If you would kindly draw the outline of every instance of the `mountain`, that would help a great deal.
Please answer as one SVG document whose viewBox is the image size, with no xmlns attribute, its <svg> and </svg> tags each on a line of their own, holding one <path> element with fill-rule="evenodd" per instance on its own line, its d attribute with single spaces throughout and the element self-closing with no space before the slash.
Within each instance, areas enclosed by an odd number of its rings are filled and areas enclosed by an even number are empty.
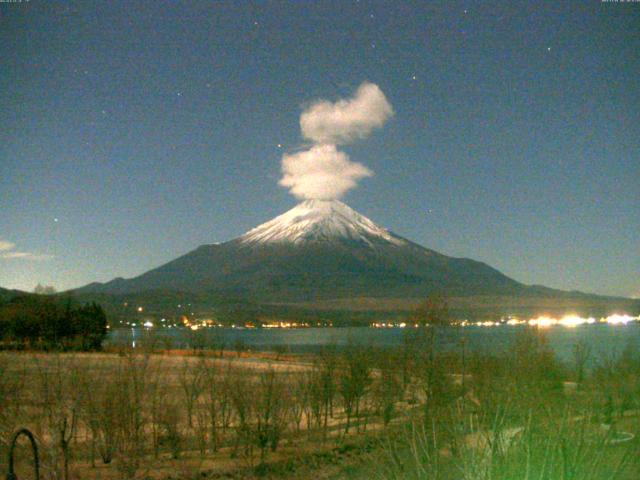
<svg viewBox="0 0 640 480">
<path fill-rule="evenodd" d="M 339 201 L 307 200 L 282 215 L 251 230 L 241 237 L 221 244 L 205 245 L 177 259 L 132 279 L 118 278 L 104 284 L 93 283 L 78 292 L 115 293 L 119 294 L 157 290 L 173 290 L 193 292 L 214 292 L 224 296 L 244 297 L 261 301 L 295 301 L 366 296 L 423 296 L 434 289 L 454 294 L 511 294 L 523 289 L 522 285 L 483 263 L 463 258 L 452 258 L 422 247 L 383 228 Z"/>
<path fill-rule="evenodd" d="M 416 244 L 380 226 L 339 201 L 307 200 L 281 215 L 251 230 L 240 237 L 220 244 L 204 245 L 172 261 L 131 279 L 118 278 L 106 283 L 92 283 L 73 292 L 80 295 L 152 296 L 170 298 L 187 294 L 210 303 L 231 299 L 239 299 L 260 304 L 301 305 L 331 309 L 368 299 L 369 303 L 420 299 L 434 291 L 458 298 L 499 298 L 498 303 L 513 303 L 513 298 L 594 298 L 578 292 L 565 292 L 538 286 L 527 286 L 512 279 L 486 264 L 471 259 L 450 257 Z"/>
<path fill-rule="evenodd" d="M 10 300 L 13 298 L 17 296 L 28 295 L 28 293 L 18 290 L 11 290 L 0 287 L 0 303 Z"/>
</svg>

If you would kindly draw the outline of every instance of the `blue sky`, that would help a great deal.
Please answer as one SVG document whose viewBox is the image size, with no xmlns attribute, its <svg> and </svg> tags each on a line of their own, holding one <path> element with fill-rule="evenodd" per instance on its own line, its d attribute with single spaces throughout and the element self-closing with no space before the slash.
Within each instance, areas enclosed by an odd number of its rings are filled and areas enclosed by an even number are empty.
<svg viewBox="0 0 640 480">
<path fill-rule="evenodd" d="M 345 195 L 344 202 L 392 231 L 442 253 L 482 260 L 521 282 L 625 296 L 640 294 L 640 43 L 640 5 L 598 2 L 255 2 L 33 2 L 0 4 L 0 122 L 0 286 L 30 290 L 39 282 L 62 290 L 119 276 L 130 278 L 202 245 L 231 239 L 295 205 L 297 200 L 279 185 L 282 154 L 298 151 L 306 143 L 300 132 L 300 113 L 316 100 L 350 97 L 364 80 L 377 84 L 396 114 L 367 138 L 340 148 L 375 173 Z"/>
</svg>

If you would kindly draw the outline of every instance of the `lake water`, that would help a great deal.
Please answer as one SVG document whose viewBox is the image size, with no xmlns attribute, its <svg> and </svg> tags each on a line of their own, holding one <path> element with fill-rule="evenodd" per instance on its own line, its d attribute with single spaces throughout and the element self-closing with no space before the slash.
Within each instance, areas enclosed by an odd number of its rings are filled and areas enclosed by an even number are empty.
<svg viewBox="0 0 640 480">
<path fill-rule="evenodd" d="M 350 342 L 379 347 L 401 346 L 405 337 L 416 330 L 412 329 L 391 328 L 343 327 L 339 328 L 260 329 L 213 328 L 196 331 L 185 329 L 117 329 L 109 333 L 107 343 L 114 345 L 133 345 L 138 348 L 151 342 L 161 348 L 220 348 L 221 344 L 227 349 L 242 348 L 261 351 L 279 349 L 296 353 L 317 351 L 326 346 L 343 346 Z M 573 327 L 554 326 L 543 329 L 552 348 L 562 360 L 571 360 L 573 347 L 579 340 L 590 346 L 593 358 L 619 353 L 629 345 L 640 350 L 640 323 L 634 322 L 624 325 L 596 324 Z M 463 338 L 469 350 L 502 351 L 510 346 L 519 330 L 528 327 L 522 326 L 499 325 L 491 327 L 467 326 L 463 328 L 449 327 L 439 329 L 438 344 L 441 350 L 459 349 Z"/>
</svg>

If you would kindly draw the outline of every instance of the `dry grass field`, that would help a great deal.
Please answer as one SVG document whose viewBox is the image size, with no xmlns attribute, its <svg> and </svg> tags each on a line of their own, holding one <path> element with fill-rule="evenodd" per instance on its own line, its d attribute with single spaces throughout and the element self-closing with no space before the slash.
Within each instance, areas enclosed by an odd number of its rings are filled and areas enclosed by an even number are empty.
<svg viewBox="0 0 640 480">
<path fill-rule="evenodd" d="M 169 351 L 122 351 L 98 353 L 28 353 L 6 352 L 0 354 L 0 473 L 7 472 L 8 437 L 19 427 L 27 427 L 35 434 L 40 450 L 41 477 L 49 479 L 198 478 L 277 478 L 556 479 L 640 478 L 638 433 L 640 429 L 640 356 L 632 351 L 597 361 L 595 369 L 584 368 L 590 353 L 577 344 L 573 363 L 559 364 L 538 331 L 526 331 L 507 351 L 494 354 L 435 354 L 429 335 L 414 334 L 399 350 L 374 350 L 353 346 L 306 356 L 264 354 Z M 21 441 L 16 456 L 18 478 L 32 478 L 29 449 Z"/>
</svg>

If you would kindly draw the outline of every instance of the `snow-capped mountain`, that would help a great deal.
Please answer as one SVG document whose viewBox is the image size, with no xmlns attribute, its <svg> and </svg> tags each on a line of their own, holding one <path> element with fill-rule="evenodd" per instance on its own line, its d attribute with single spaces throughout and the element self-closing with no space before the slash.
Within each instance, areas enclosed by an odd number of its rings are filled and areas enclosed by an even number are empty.
<svg viewBox="0 0 640 480">
<path fill-rule="evenodd" d="M 388 242 L 395 245 L 406 245 L 406 241 L 385 229 L 338 200 L 306 200 L 285 213 L 251 230 L 239 238 L 240 242 L 250 244 L 273 243 L 291 243 L 296 244 L 312 241 L 329 241 L 339 239 L 346 239 L 371 245 L 381 241 Z"/>
<path fill-rule="evenodd" d="M 135 301 L 160 315 L 176 315 L 177 304 L 194 302 L 200 310 L 225 315 L 232 319 L 245 314 L 250 320 L 262 315 L 308 315 L 315 319 L 334 314 L 334 308 L 342 309 L 350 322 L 363 305 L 382 305 L 382 311 L 401 311 L 433 292 L 443 293 L 454 299 L 458 314 L 483 317 L 521 312 L 525 315 L 548 314 L 551 307 L 566 312 L 582 311 L 591 315 L 620 308 L 640 311 L 640 304 L 627 299 L 615 299 L 521 284 L 484 263 L 464 258 L 453 258 L 420 246 L 385 229 L 339 201 L 306 201 L 235 239 L 219 244 L 204 245 L 174 260 L 131 279 L 118 278 L 106 283 L 93 283 L 71 292 L 84 301 L 97 301 L 110 306 L 112 314 L 122 314 L 122 305 Z"/>
<path fill-rule="evenodd" d="M 81 293 L 96 293 L 123 294 L 153 291 L 172 292 L 194 292 L 221 297 L 245 298 L 254 302 L 291 302 L 324 299 L 362 297 L 383 297 L 406 298 L 422 297 L 435 290 L 457 295 L 500 294 L 507 295 L 520 291 L 524 286 L 483 263 L 468 259 L 449 257 L 416 244 L 385 229 L 341 202 L 309 200 L 301 203 L 285 213 L 255 228 L 238 238 L 220 244 L 204 245 L 168 263 L 132 279 L 119 278 L 103 284 L 94 283 L 75 291 Z"/>
</svg>

